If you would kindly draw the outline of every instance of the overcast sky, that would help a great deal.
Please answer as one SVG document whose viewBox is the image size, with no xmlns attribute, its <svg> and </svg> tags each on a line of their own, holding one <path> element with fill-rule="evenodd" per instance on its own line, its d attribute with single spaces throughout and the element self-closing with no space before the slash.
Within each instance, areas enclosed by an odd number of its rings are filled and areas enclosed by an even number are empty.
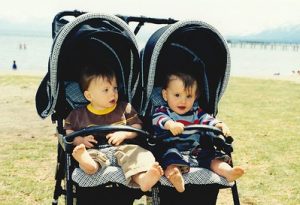
<svg viewBox="0 0 300 205">
<path fill-rule="evenodd" d="M 105 1 L 101 0 L 33 0 L 0 0 L 0 20 L 10 21 L 25 22 L 36 20 L 51 24 L 52 20 L 56 13 L 65 10 L 76 10 L 86 11 L 137 16 L 143 15 L 144 16 L 162 18 L 172 18 L 180 20 L 187 19 L 195 19 L 207 22 L 215 27 L 222 33 L 228 35 L 256 33 L 263 30 L 276 27 L 300 24 L 300 0 L 146 0 L 109 0 Z"/>
</svg>

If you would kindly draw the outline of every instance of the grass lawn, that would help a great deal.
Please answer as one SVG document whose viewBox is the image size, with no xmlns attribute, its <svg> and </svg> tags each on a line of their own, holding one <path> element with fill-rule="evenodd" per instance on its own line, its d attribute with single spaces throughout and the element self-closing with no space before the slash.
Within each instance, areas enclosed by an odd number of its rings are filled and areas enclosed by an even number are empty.
<svg viewBox="0 0 300 205">
<path fill-rule="evenodd" d="M 247 173 L 237 181 L 241 204 L 280 204 L 291 205 L 300 204 L 300 163 L 299 159 L 300 153 L 300 140 L 298 142 L 300 126 L 300 84 L 287 81 L 255 79 L 231 77 L 228 87 L 219 105 L 219 111 L 218 118 L 222 119 L 231 129 L 231 133 L 235 139 L 233 156 L 234 164 L 244 166 Z M 54 175 L 56 163 L 56 150 L 55 125 L 51 125 L 51 119 L 41 120 L 36 113 L 34 96 L 41 78 L 39 77 L 0 75 L 0 111 L 1 115 L 0 124 L 0 205 L 30 204 L 35 205 L 51 204 L 54 184 Z M 221 190 L 218 199 L 218 205 L 232 204 L 230 189 Z"/>
<path fill-rule="evenodd" d="M 300 160 L 299 162 L 300 150 L 299 132 L 300 128 L 300 85 L 293 82 L 272 80 L 261 80 L 241 78 L 231 78 L 228 88 L 220 104 L 220 111 L 218 117 L 225 121 L 230 127 L 235 140 L 234 146 L 235 150 L 233 156 L 234 164 L 246 167 L 246 174 L 238 182 L 241 204 L 276 204 L 294 205 L 300 203 L 300 186 L 299 182 L 300 176 Z M 219 204 L 229 204 L 225 202 Z M 222 195 L 220 193 L 220 202 Z"/>
</svg>

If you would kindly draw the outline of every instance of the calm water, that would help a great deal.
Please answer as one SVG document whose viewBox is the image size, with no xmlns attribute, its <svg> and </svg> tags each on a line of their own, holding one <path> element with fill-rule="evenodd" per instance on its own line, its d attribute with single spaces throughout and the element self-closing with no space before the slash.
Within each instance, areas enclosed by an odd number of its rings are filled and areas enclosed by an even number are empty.
<svg viewBox="0 0 300 205">
<path fill-rule="evenodd" d="M 300 70 L 300 50 L 296 51 L 290 48 L 283 50 L 280 46 L 275 50 L 259 48 L 241 48 L 238 46 L 229 46 L 231 57 L 231 76 L 271 76 L 275 73 L 279 73 L 284 76 L 291 75 L 293 70 Z M 9 71 L 12 67 L 13 60 L 16 60 L 18 70 L 26 72 L 46 73 L 47 70 L 48 60 L 50 54 L 52 43 L 52 39 L 49 37 L 42 37 L 8 36 L 0 35 L 0 71 Z M 26 45 L 26 49 L 24 48 L 24 44 Z"/>
<path fill-rule="evenodd" d="M 15 60 L 17 65 L 17 69 L 21 71 L 28 72 L 46 73 L 47 69 L 48 60 L 51 48 L 52 43 L 52 39 L 49 37 L 41 37 L 19 36 L 6 36 L 0 35 L 0 71 L 6 71 L 11 70 L 12 66 L 13 60 Z M 27 49 L 23 48 L 25 43 L 26 48 Z"/>
<path fill-rule="evenodd" d="M 283 76 L 287 76 L 291 75 L 293 70 L 295 71 L 300 70 L 300 46 L 299 50 L 295 50 L 290 46 L 284 48 L 283 45 L 277 45 L 276 49 L 267 48 L 265 49 L 258 46 L 255 48 L 244 48 L 234 47 L 230 45 L 229 46 L 231 58 L 231 75 L 236 76 L 270 76 L 276 73 Z"/>
</svg>

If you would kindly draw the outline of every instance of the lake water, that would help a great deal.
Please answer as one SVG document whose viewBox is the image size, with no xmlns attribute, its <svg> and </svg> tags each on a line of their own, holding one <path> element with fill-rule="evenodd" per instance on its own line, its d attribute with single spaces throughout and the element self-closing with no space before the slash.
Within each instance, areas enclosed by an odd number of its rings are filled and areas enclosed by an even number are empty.
<svg viewBox="0 0 300 205">
<path fill-rule="evenodd" d="M 49 37 L 24 36 L 14 36 L 0 35 L 0 71 L 6 71 L 11 70 L 12 66 L 13 60 L 15 60 L 17 65 L 17 69 L 21 71 L 28 72 L 46 73 L 47 69 L 48 61 L 52 43 L 52 39 Z M 25 43 L 26 48 L 27 49 L 23 48 Z"/>
<path fill-rule="evenodd" d="M 231 75 L 234 76 L 271 76 L 275 73 L 280 73 L 280 75 L 285 76 L 291 75 L 293 70 L 300 70 L 300 49 L 296 51 L 290 48 L 284 49 L 280 46 L 273 50 L 269 48 L 265 49 L 258 46 L 255 48 L 235 46 L 229 44 L 231 59 Z M 51 51 L 52 41 L 51 37 L 23 36 L 14 36 L 0 35 L 0 71 L 8 71 L 12 69 L 13 60 L 17 62 L 18 70 L 26 72 L 43 73 L 47 73 L 48 59 Z M 26 48 L 23 47 L 25 43 Z"/>
<path fill-rule="evenodd" d="M 300 70 L 300 46 L 298 50 L 297 50 L 292 47 L 292 45 L 285 46 L 287 45 L 277 45 L 275 49 L 268 48 L 264 48 L 260 45 L 256 46 L 256 48 L 247 47 L 241 48 L 237 46 L 229 45 L 230 52 L 231 58 L 231 75 L 236 76 L 265 76 L 263 77 L 271 76 L 275 74 L 279 74 L 283 76 L 288 76 L 292 74 L 292 71 Z"/>
</svg>

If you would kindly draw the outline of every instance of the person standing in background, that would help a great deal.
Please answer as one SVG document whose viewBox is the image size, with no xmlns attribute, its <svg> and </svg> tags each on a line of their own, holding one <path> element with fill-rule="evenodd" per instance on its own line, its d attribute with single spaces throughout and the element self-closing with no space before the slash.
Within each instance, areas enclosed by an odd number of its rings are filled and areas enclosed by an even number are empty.
<svg viewBox="0 0 300 205">
<path fill-rule="evenodd" d="M 17 70 L 17 68 L 16 61 L 14 59 L 13 62 L 12 68 L 13 70 Z"/>
</svg>

